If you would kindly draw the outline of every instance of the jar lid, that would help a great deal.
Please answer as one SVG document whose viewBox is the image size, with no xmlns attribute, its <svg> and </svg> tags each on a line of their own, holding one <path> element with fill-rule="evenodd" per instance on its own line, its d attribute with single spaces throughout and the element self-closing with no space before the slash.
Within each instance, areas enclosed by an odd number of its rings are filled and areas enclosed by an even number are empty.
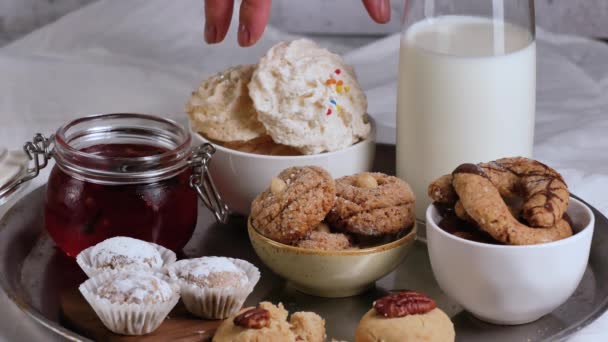
<svg viewBox="0 0 608 342">
<path fill-rule="evenodd" d="M 19 182 L 27 172 L 27 168 L 29 160 L 25 152 L 17 150 L 10 151 L 3 147 L 0 147 L 0 205 L 5 203 L 15 194 L 21 189 L 25 187 L 26 182 L 19 185 L 15 188 L 14 184 Z"/>
</svg>

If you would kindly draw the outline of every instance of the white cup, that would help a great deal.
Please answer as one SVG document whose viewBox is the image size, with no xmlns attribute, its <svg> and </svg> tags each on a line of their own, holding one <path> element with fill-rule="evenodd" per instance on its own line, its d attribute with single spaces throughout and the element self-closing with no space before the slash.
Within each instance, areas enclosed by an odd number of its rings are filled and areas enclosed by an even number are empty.
<svg viewBox="0 0 608 342">
<path fill-rule="evenodd" d="M 267 189 L 272 178 L 288 167 L 297 166 L 319 166 L 324 168 L 335 178 L 367 171 L 371 171 L 375 153 L 375 122 L 369 117 L 372 129 L 370 134 L 366 139 L 346 148 L 337 151 L 312 155 L 290 156 L 278 156 L 264 155 L 242 152 L 214 144 L 216 151 L 210 163 L 209 169 L 218 191 L 229 208 L 231 212 L 243 215 L 249 215 L 251 203 L 257 195 Z M 191 128 L 193 144 L 212 143 Z"/>
<path fill-rule="evenodd" d="M 574 293 L 580 282 L 587 267 L 595 220 L 592 211 L 581 201 L 571 198 L 567 212 L 574 224 L 575 235 L 559 241 L 535 245 L 517 246 L 494 245 L 466 240 L 446 232 L 437 225 L 442 218 L 434 205 L 430 205 L 426 212 L 426 226 L 428 250 L 433 272 L 440 287 L 446 294 L 475 316 L 484 321 L 496 324 L 513 325 L 532 322 L 551 312 L 564 303 Z"/>
</svg>

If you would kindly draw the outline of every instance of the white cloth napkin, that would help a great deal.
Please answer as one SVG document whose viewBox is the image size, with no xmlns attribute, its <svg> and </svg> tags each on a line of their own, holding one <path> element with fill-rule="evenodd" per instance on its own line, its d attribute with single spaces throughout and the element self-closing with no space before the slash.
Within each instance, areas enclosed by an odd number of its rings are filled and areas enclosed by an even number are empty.
<svg viewBox="0 0 608 342">
<path fill-rule="evenodd" d="M 270 26 L 261 41 L 253 48 L 241 49 L 235 44 L 236 20 L 224 44 L 210 46 L 203 43 L 203 0 L 166 1 L 162 0 L 140 0 L 120 1 L 102 0 L 71 14 L 52 24 L 0 49 L 0 146 L 17 147 L 37 132 L 50 133 L 70 119 L 95 113 L 122 112 L 139 112 L 163 115 L 185 122 L 184 105 L 190 93 L 203 78 L 230 65 L 255 62 L 273 43 L 293 37 Z M 566 178 L 571 190 L 608 215 L 608 96 L 608 45 L 581 38 L 554 35 L 540 31 L 538 35 L 538 84 L 535 156 L 559 169 Z M 394 144 L 397 61 L 399 37 L 395 35 L 346 53 L 345 58 L 354 65 L 369 99 L 369 111 L 379 123 L 379 142 Z M 604 317 L 576 337 L 575 341 L 607 340 L 608 316 Z M 348 48 L 342 44 L 320 37 L 322 45 L 339 52 L 346 52 Z M 47 176 L 44 172 L 34 183 L 41 184 Z"/>
</svg>

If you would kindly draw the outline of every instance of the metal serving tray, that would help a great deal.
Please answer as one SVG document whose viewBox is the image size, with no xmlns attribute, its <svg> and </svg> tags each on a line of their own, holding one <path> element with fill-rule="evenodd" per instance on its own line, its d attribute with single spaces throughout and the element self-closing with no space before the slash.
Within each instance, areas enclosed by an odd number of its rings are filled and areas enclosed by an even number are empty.
<svg viewBox="0 0 608 342">
<path fill-rule="evenodd" d="M 558 341 L 566 338 L 598 318 L 608 307 L 608 219 L 594 209 L 596 223 L 589 263 L 583 279 L 575 293 L 567 302 L 552 313 L 535 322 L 519 326 L 499 326 L 485 323 L 476 319 L 444 295 L 435 283 L 423 237 L 418 241 L 404 263 L 396 270 L 378 282 L 376 288 L 360 296 L 340 299 L 330 299 L 314 297 L 297 292 L 287 283 L 275 275 L 262 264 L 250 246 L 246 230 L 246 220 L 241 217 L 232 217 L 228 225 L 222 226 L 214 223 L 212 215 L 201 206 L 197 230 L 184 252 L 186 256 L 217 255 L 246 259 L 257 265 L 262 273 L 262 277 L 254 292 L 248 299 L 248 304 L 255 304 L 262 300 L 283 303 L 289 311 L 304 310 L 315 311 L 326 319 L 329 338 L 352 341 L 357 323 L 375 299 L 393 290 L 406 289 L 422 290 L 435 299 L 440 307 L 450 315 L 455 326 L 457 341 Z M 26 313 L 48 329 L 49 338 L 63 338 L 69 340 L 88 340 L 61 324 L 60 313 L 60 293 L 67 288 L 75 288 L 86 279 L 73 260 L 62 255 L 55 247 L 44 231 L 43 212 L 45 187 L 41 187 L 29 194 L 13 206 L 0 221 L 0 284 L 11 300 Z M 378 171 L 394 173 L 394 147 L 379 146 L 376 161 Z M 24 340 L 28 340 L 27 331 L 23 331 Z M 1 313 L 10 308 L 0 308 Z"/>
</svg>

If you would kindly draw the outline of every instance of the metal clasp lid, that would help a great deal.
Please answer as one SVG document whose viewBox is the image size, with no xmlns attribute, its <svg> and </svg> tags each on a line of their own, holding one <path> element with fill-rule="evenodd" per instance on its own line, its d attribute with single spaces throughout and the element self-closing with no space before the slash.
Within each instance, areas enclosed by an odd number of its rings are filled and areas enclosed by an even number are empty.
<svg viewBox="0 0 608 342">
<path fill-rule="evenodd" d="M 4 203 L 7 199 L 9 195 L 13 194 L 20 186 L 38 176 L 41 170 L 47 166 L 49 161 L 52 157 L 52 147 L 53 136 L 47 138 L 38 132 L 31 141 L 25 143 L 23 149 L 29 160 L 34 162 L 33 167 L 27 167 L 17 178 L 0 188 L 0 203 Z"/>
<path fill-rule="evenodd" d="M 215 153 L 215 149 L 210 143 L 205 143 L 193 148 L 191 158 L 189 162 L 192 168 L 192 174 L 189 181 L 190 185 L 196 192 L 207 208 L 212 211 L 219 222 L 224 223 L 228 222 L 229 208 L 223 201 L 215 186 L 208 169 L 208 166 L 213 154 Z"/>
</svg>

